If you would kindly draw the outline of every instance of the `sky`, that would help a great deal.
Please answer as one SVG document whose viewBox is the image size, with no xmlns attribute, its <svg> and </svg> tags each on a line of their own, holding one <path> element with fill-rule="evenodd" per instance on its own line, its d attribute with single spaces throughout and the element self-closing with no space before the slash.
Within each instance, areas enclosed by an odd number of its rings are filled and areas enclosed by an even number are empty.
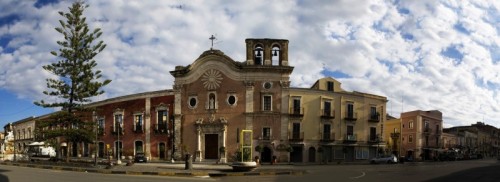
<svg viewBox="0 0 500 182">
<path fill-rule="evenodd" d="M 211 47 L 210 35 L 215 35 L 214 49 L 219 49 L 234 60 L 242 62 L 246 59 L 245 38 L 272 38 L 289 40 L 289 64 L 295 68 L 290 79 L 293 87 L 309 87 L 318 79 L 330 76 L 340 81 L 344 90 L 377 94 L 388 98 L 387 113 L 398 118 L 401 112 L 416 110 L 441 110 L 445 127 L 469 125 L 480 121 L 500 128 L 500 1 L 496 0 L 386 0 L 347 0 L 327 1 L 319 0 L 235 1 L 231 0 L 153 1 L 115 0 L 104 1 L 88 0 L 89 7 L 83 12 L 91 29 L 101 28 L 103 33 L 101 39 L 108 45 L 95 59 L 104 77 L 113 81 L 103 89 L 106 93 L 96 98 L 95 101 L 131 94 L 172 88 L 174 79 L 169 73 L 178 65 L 184 66 L 190 64 Z M 63 36 L 54 30 L 63 18 L 56 12 L 67 11 L 73 1 L 1 0 L 0 5 L 0 126 L 32 116 L 38 116 L 55 111 L 36 106 L 32 102 L 42 100 L 55 101 L 41 92 L 47 90 L 45 79 L 53 76 L 41 67 L 58 60 L 49 51 L 59 50 L 56 41 L 62 40 Z"/>
</svg>

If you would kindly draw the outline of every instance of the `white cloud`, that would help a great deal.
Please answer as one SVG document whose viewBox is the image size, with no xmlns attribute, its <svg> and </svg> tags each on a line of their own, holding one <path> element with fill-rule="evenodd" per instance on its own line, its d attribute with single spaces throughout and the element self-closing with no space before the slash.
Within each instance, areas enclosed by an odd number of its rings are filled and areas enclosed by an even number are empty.
<svg viewBox="0 0 500 182">
<path fill-rule="evenodd" d="M 265 1 L 187 1 L 183 2 L 167 1 L 152 2 L 118 1 L 91 1 L 85 15 L 90 26 L 102 28 L 106 49 L 96 57 L 98 68 L 103 71 L 104 77 L 114 81 L 104 89 L 107 93 L 99 99 L 146 91 L 171 88 L 173 80 L 169 73 L 177 65 L 190 65 L 202 52 L 210 48 L 209 36 L 213 34 L 217 36 L 214 47 L 237 61 L 245 61 L 245 38 L 277 38 L 289 40 L 289 64 L 295 67 L 291 78 L 293 86 L 308 87 L 321 77 L 323 69 L 342 72 L 350 77 L 339 79 L 345 89 L 380 94 L 388 97 L 391 110 L 397 117 L 402 107 L 406 111 L 416 109 L 428 110 L 439 109 L 444 113 L 446 126 L 474 123 L 484 117 L 487 123 L 499 126 L 499 102 L 500 70 L 498 55 L 500 24 L 498 23 L 500 3 L 494 0 L 482 1 L 440 1 L 430 0 L 408 1 L 370 1 L 366 0 L 350 1 L 279 1 L 272 3 Z M 56 11 L 67 11 L 70 2 L 64 1 L 37 9 L 31 1 L 1 1 L 0 6 L 0 19 L 15 14 L 19 19 L 6 25 L 0 25 L 0 36 L 13 38 L 5 47 L 0 47 L 0 88 L 16 93 L 20 97 L 38 100 L 45 97 L 40 93 L 45 89 L 45 78 L 51 75 L 41 70 L 41 66 L 56 60 L 49 52 L 58 48 L 55 42 L 63 38 L 54 30 L 60 18 Z M 442 53 L 450 48 L 456 49 L 454 57 Z"/>
</svg>

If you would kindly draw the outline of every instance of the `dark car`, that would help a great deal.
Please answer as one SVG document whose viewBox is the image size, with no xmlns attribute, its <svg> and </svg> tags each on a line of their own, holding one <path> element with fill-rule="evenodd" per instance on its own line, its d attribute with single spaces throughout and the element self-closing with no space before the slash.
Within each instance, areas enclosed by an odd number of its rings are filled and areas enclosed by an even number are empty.
<svg viewBox="0 0 500 182">
<path fill-rule="evenodd" d="M 139 163 L 143 162 L 146 163 L 147 161 L 147 159 L 144 153 L 136 153 L 135 157 L 134 158 L 134 162 Z"/>
</svg>

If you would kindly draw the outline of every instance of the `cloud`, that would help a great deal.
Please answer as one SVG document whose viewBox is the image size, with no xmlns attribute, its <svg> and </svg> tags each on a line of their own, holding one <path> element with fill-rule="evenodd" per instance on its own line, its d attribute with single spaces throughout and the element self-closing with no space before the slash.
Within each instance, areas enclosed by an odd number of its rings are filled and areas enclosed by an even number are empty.
<svg viewBox="0 0 500 182">
<path fill-rule="evenodd" d="M 245 61 L 245 38 L 277 38 L 289 40 L 289 64 L 295 67 L 291 78 L 293 87 L 309 87 L 324 74 L 339 72 L 346 76 L 339 79 L 345 89 L 378 94 L 389 97 L 388 110 L 398 116 L 402 107 L 405 111 L 417 109 L 426 110 L 438 109 L 443 112 L 447 126 L 473 123 L 484 118 L 486 123 L 500 126 L 499 115 L 500 57 L 498 50 L 500 42 L 499 3 L 493 0 L 476 2 L 468 1 L 438 1 L 432 0 L 410 1 L 337 1 L 331 2 L 319 1 L 279 1 L 272 3 L 263 0 L 253 1 L 188 1 L 184 2 L 168 1 L 151 2 L 119 1 L 91 1 L 85 15 L 90 26 L 103 28 L 102 40 L 107 44 L 107 48 L 95 58 L 105 78 L 114 80 L 105 89 L 106 93 L 101 99 L 140 92 L 171 88 L 173 80 L 169 73 L 175 66 L 191 64 L 202 52 L 210 48 L 211 43 L 208 37 L 213 34 L 217 37 L 214 46 L 237 61 Z M 45 78 L 52 76 L 42 70 L 41 66 L 57 60 L 48 53 L 57 49 L 56 41 L 62 38 L 54 29 L 61 18 L 56 11 L 66 11 L 70 2 L 64 1 L 56 3 L 40 4 L 30 1 L 1 1 L 0 8 L 0 44 L 0 88 L 16 93 L 20 97 L 36 100 L 46 97 L 40 93 L 45 89 Z"/>
</svg>

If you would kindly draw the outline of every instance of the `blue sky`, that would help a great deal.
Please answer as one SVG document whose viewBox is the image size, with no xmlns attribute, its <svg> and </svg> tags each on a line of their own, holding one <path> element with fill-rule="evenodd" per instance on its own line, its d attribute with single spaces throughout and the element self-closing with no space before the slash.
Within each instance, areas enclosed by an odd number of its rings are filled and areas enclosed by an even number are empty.
<svg viewBox="0 0 500 182">
<path fill-rule="evenodd" d="M 98 100 L 141 92 L 172 88 L 173 80 L 169 73 L 177 65 L 189 65 L 204 51 L 210 48 L 210 35 L 214 34 L 217 38 L 214 47 L 237 61 L 245 61 L 245 38 L 276 38 L 289 40 L 289 63 L 296 68 L 291 77 L 292 85 L 298 87 L 310 87 L 319 77 L 332 76 L 341 81 L 344 89 L 377 94 L 388 97 L 387 112 L 397 117 L 401 111 L 438 109 L 443 112 L 445 126 L 467 125 L 480 121 L 500 128 L 500 88 L 500 37 L 500 2 L 495 0 L 460 1 L 450 0 L 371 0 L 327 1 L 317 0 L 277 1 L 273 3 L 264 0 L 250 1 L 139 1 L 117 0 L 106 1 L 88 0 L 89 8 L 84 12 L 91 28 L 102 27 L 102 38 L 108 47 L 95 58 L 104 77 L 114 81 L 104 89 L 106 94 L 99 96 Z M 42 70 L 42 66 L 57 60 L 49 52 L 57 49 L 56 41 L 62 38 L 54 29 L 61 18 L 56 12 L 65 11 L 72 1 L 27 1 L 5 0 L 0 2 L 0 126 L 31 116 L 39 116 L 55 110 L 41 108 L 32 104 L 34 100 L 51 99 L 41 93 L 45 89 L 45 79 L 54 76 Z"/>
</svg>

